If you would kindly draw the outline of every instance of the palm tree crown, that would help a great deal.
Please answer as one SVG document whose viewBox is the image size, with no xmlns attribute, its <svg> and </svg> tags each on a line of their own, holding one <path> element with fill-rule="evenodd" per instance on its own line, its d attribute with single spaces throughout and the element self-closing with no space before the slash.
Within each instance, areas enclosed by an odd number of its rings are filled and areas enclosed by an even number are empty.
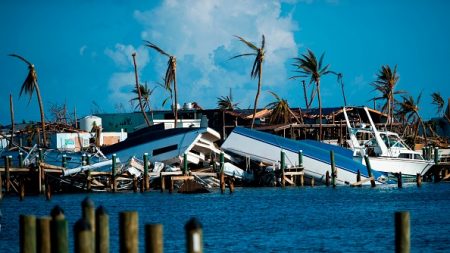
<svg viewBox="0 0 450 253">
<path fill-rule="evenodd" d="M 229 96 L 221 96 L 221 97 L 216 99 L 218 99 L 217 105 L 218 103 L 218 108 L 222 110 L 229 110 L 234 111 L 232 110 L 238 109 L 238 103 L 235 103 L 233 102 L 231 97 Z"/>
<path fill-rule="evenodd" d="M 295 119 L 297 123 L 301 123 L 297 116 L 293 113 L 288 104 L 287 100 L 281 98 L 275 93 L 271 91 L 268 91 L 275 97 L 276 101 L 270 103 L 265 107 L 272 110 L 270 118 L 270 124 L 284 124 L 291 123 L 293 118 Z"/>
<path fill-rule="evenodd" d="M 407 96 L 402 96 L 403 100 L 400 105 L 400 113 L 407 116 L 407 121 L 414 120 L 415 117 L 419 125 L 420 123 L 423 130 L 423 131 L 425 142 L 426 144 L 427 142 L 426 129 L 421 117 L 420 118 L 419 111 L 419 105 L 422 93 L 420 93 L 416 100 L 411 96 L 405 97 Z M 418 127 L 414 135 L 414 142 L 415 144 L 416 134 L 417 136 Z"/>
<path fill-rule="evenodd" d="M 253 115 L 252 119 L 251 128 L 253 128 L 255 120 L 255 118 L 257 107 L 258 99 L 260 94 L 262 83 L 262 65 L 264 61 L 265 53 L 265 37 L 266 36 L 262 35 L 262 39 L 261 46 L 259 48 L 252 43 L 239 36 L 234 36 L 237 38 L 251 49 L 254 51 L 252 53 L 248 53 L 240 54 L 230 58 L 230 60 L 244 56 L 255 56 L 255 59 L 253 63 L 252 69 L 250 74 L 251 78 L 256 79 L 254 78 L 258 77 L 258 87 L 257 92 L 255 97 Z"/>
</svg>

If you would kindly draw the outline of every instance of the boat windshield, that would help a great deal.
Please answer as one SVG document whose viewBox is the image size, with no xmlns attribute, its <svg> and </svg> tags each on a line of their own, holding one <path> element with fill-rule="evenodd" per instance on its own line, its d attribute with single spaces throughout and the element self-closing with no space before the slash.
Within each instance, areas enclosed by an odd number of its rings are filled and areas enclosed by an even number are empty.
<svg viewBox="0 0 450 253">
<path fill-rule="evenodd" d="M 396 135 L 392 135 L 380 134 L 381 137 L 385 144 L 388 148 L 392 147 L 399 148 L 407 148 L 403 143 L 401 139 L 397 136 Z"/>
</svg>

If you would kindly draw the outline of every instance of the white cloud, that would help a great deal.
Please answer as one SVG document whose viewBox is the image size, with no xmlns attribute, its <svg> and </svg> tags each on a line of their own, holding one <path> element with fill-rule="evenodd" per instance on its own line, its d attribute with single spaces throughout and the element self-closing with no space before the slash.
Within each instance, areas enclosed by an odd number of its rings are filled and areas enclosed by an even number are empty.
<svg viewBox="0 0 450 253">
<path fill-rule="evenodd" d="M 134 72 L 119 72 L 113 74 L 108 82 L 109 96 L 110 101 L 114 104 L 121 102 L 125 104 L 131 99 L 133 98 L 133 93 L 131 92 L 135 86 L 135 81 Z"/>
<path fill-rule="evenodd" d="M 139 46 L 136 50 L 132 45 L 125 45 L 117 43 L 113 49 L 109 48 L 105 49 L 104 53 L 113 60 L 118 67 L 122 69 L 126 69 L 133 68 L 133 62 L 132 53 L 136 53 L 136 59 L 138 70 L 144 68 L 149 61 L 149 55 L 147 50 L 143 46 Z"/>
<path fill-rule="evenodd" d="M 87 45 L 84 45 L 80 48 L 79 52 L 81 56 L 83 56 L 86 49 L 87 49 Z"/>
<path fill-rule="evenodd" d="M 256 90 L 258 80 L 250 80 L 250 72 L 253 59 L 244 60 L 228 61 L 228 58 L 240 53 L 250 52 L 248 48 L 232 35 L 239 35 L 260 46 L 262 33 L 266 36 L 266 55 L 263 72 L 263 89 L 275 86 L 283 86 L 289 77 L 285 65 L 291 58 L 297 56 L 297 46 L 294 40 L 293 32 L 297 30 L 297 25 L 290 15 L 286 16 L 281 16 L 281 3 L 274 1 L 262 1 L 257 0 L 241 1 L 233 1 L 221 0 L 215 1 L 203 0 L 195 1 L 167 0 L 154 9 L 146 11 L 135 11 L 134 16 L 143 26 L 141 34 L 142 39 L 151 41 L 159 46 L 167 52 L 176 56 L 178 61 L 177 70 L 181 93 L 180 102 L 193 100 L 203 96 L 200 102 L 207 107 L 216 107 L 216 97 L 226 95 L 231 86 L 236 101 L 241 102 L 242 107 L 247 107 Z M 128 59 L 118 52 L 127 51 L 116 46 L 116 50 L 107 53 L 119 65 L 124 65 Z M 157 72 L 162 73 L 165 69 L 166 60 L 158 55 L 153 66 Z M 265 102 L 261 100 L 260 106 L 264 106 Z M 235 90 L 242 91 L 239 95 Z M 218 49 L 222 50 L 219 56 Z"/>
</svg>

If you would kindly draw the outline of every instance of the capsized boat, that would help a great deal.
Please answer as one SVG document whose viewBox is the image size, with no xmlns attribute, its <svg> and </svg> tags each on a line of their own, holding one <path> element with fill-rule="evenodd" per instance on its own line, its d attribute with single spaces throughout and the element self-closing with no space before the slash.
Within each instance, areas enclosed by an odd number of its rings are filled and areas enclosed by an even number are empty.
<svg viewBox="0 0 450 253">
<path fill-rule="evenodd" d="M 397 133 L 386 131 L 378 131 L 371 117 L 367 107 L 360 108 L 365 112 L 365 117 L 361 114 L 361 118 L 367 118 L 368 122 L 362 123 L 357 127 L 351 125 L 347 114 L 347 110 L 344 106 L 343 111 L 347 126 L 350 139 L 348 141 L 350 147 L 353 152 L 354 159 L 365 164 L 364 156 L 368 155 L 370 163 L 373 168 L 392 177 L 397 173 L 401 172 L 402 176 L 410 180 L 415 180 L 417 174 L 423 175 L 433 166 L 433 162 L 426 160 L 422 157 L 421 153 L 413 150 L 401 139 Z M 370 136 L 367 138 L 362 138 L 365 136 Z"/>
<path fill-rule="evenodd" d="M 371 184 L 367 179 L 369 178 L 366 166 L 353 160 L 345 149 L 336 146 L 312 141 L 299 141 L 288 139 L 275 135 L 263 132 L 240 127 L 236 127 L 231 133 L 222 145 L 221 148 L 229 153 L 233 153 L 244 157 L 248 157 L 252 160 L 269 164 L 279 164 L 280 158 L 280 152 L 284 151 L 286 155 L 286 166 L 291 167 L 298 166 L 298 153 L 302 150 L 304 173 L 307 177 L 313 177 L 318 182 L 325 182 L 326 172 L 330 170 L 330 150 L 334 150 L 335 154 L 335 162 L 337 173 L 336 184 L 342 185 L 356 183 L 358 170 L 360 171 L 362 180 L 367 184 Z M 378 184 L 385 183 L 387 177 L 376 171 L 372 170 L 372 174 Z"/>
<path fill-rule="evenodd" d="M 187 154 L 187 159 L 189 163 L 198 164 L 207 160 L 210 153 L 220 154 L 220 149 L 213 143 L 220 140 L 220 134 L 210 128 L 204 127 L 176 128 L 166 129 L 155 126 L 137 131 L 129 135 L 126 140 L 113 145 L 102 148 L 102 152 L 109 158 L 115 153 L 123 162 L 134 156 L 141 157 L 144 153 L 148 153 L 149 162 L 161 162 L 167 164 L 182 164 L 183 154 Z"/>
</svg>

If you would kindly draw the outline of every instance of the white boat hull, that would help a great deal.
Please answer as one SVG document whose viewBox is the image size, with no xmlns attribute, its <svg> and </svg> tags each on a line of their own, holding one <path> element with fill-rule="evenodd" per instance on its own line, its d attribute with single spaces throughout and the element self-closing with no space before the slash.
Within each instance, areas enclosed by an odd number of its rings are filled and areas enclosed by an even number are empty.
<svg viewBox="0 0 450 253">
<path fill-rule="evenodd" d="M 433 165 L 433 163 L 429 161 L 423 160 L 403 159 L 399 158 L 385 157 L 368 157 L 372 168 L 383 173 L 395 174 L 401 172 L 403 176 L 411 176 L 415 177 L 417 174 L 424 175 Z M 365 166 L 364 158 L 362 162 Z"/>
</svg>

